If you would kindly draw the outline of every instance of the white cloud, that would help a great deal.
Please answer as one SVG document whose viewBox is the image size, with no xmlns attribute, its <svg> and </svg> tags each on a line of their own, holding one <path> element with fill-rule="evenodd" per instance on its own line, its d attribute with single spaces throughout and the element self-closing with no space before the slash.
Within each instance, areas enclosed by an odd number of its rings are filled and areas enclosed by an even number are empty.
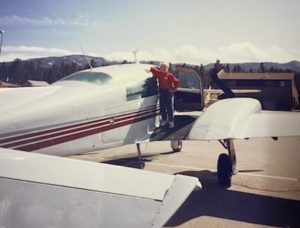
<svg viewBox="0 0 300 228">
<path fill-rule="evenodd" d="M 24 60 L 34 58 L 46 57 L 53 56 L 60 56 L 71 55 L 75 53 L 73 52 L 68 50 L 55 48 L 32 47 L 33 46 L 5 46 L 2 48 L 2 52 L 0 58 L 1 61 L 12 61 L 17 58 Z"/>
<path fill-rule="evenodd" d="M 249 42 L 244 42 L 240 43 L 234 43 L 227 46 L 223 46 L 216 48 L 200 48 L 193 45 L 183 45 L 175 49 L 157 48 L 149 51 L 141 51 L 137 54 L 140 60 L 162 60 L 166 61 L 179 63 L 206 64 L 215 62 L 217 58 L 218 59 L 225 63 L 254 62 L 274 61 L 275 62 L 287 62 L 300 59 L 300 50 L 296 51 L 294 50 L 290 52 L 285 50 L 282 48 L 274 45 L 264 48 L 256 46 Z M 127 52 L 118 52 L 105 56 L 109 59 L 118 60 L 133 60 L 133 55 Z"/>
<path fill-rule="evenodd" d="M 9 26 L 14 25 L 12 26 L 21 25 L 44 26 L 83 26 L 94 25 L 94 22 L 90 24 L 90 17 L 86 15 L 80 14 L 75 17 L 68 20 L 60 18 L 51 18 L 47 17 L 37 18 L 22 17 L 15 15 L 6 16 L 0 17 L 1 24 L 4 25 Z"/>
<path fill-rule="evenodd" d="M 272 45 L 264 48 L 258 47 L 253 44 L 249 42 L 244 42 L 242 43 L 234 43 L 226 47 L 221 47 L 216 50 L 219 54 L 221 59 L 224 59 L 224 62 L 255 62 L 266 61 L 283 62 L 287 62 L 293 60 L 300 60 L 300 52 L 296 52 L 294 53 L 287 51 L 280 47 L 275 45 Z"/>
<path fill-rule="evenodd" d="M 212 63 L 219 59 L 224 63 L 255 62 L 273 61 L 276 62 L 288 62 L 294 60 L 300 60 L 300 50 L 287 51 L 278 46 L 274 45 L 264 48 L 259 47 L 249 42 L 245 42 L 241 43 L 234 43 L 229 45 L 216 48 L 200 48 L 193 45 L 183 45 L 175 49 L 157 48 L 150 50 L 140 50 L 138 53 L 138 60 L 150 60 L 165 61 L 177 63 L 205 64 Z M 48 48 L 24 46 L 4 46 L 2 49 L 2 55 L 0 58 L 1 61 L 11 61 L 16 58 L 25 59 L 52 56 L 61 56 L 65 55 L 78 54 L 66 49 Z M 86 54 L 88 55 L 104 57 L 110 60 L 123 60 L 134 61 L 134 55 L 129 51 L 114 52 L 108 55 L 104 56 L 95 53 L 91 53 L 86 50 Z"/>
<path fill-rule="evenodd" d="M 203 49 L 201 50 L 194 46 L 190 45 L 184 45 L 180 47 L 179 48 L 170 50 L 171 49 L 161 48 L 159 47 L 154 49 L 150 51 L 141 50 L 139 51 L 138 52 L 137 56 L 139 60 L 152 60 L 156 61 L 177 62 L 193 63 L 197 64 L 205 62 L 206 58 L 205 57 L 208 52 L 209 54 L 209 50 Z M 119 61 L 126 60 L 133 61 L 134 59 L 134 55 L 129 51 L 126 51 L 122 52 L 115 52 L 104 57 L 110 60 L 114 60 Z"/>
</svg>

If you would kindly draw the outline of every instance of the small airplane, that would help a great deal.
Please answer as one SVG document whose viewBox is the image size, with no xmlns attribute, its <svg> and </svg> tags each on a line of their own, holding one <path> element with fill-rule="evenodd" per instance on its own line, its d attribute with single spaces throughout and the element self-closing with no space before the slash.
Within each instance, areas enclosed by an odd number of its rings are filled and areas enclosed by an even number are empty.
<svg viewBox="0 0 300 228">
<path fill-rule="evenodd" d="M 0 156 L 1 164 L 0 171 L 1 185 L 5 186 L 0 192 L 0 221 L 5 221 L 3 225 L 20 224 L 13 221 L 11 206 L 29 208 L 31 213 L 26 214 L 26 210 L 18 210 L 20 221 L 27 215 L 32 218 L 31 222 L 37 227 L 40 223 L 34 223 L 34 212 L 38 211 L 45 224 L 68 224 L 83 224 L 85 214 L 90 219 L 92 217 L 86 213 L 79 214 L 87 209 L 99 214 L 107 209 L 100 219 L 97 215 L 94 219 L 105 223 L 107 227 L 115 227 L 117 223 L 125 227 L 141 227 L 141 223 L 159 227 L 165 224 L 194 188 L 201 186 L 196 178 L 152 173 L 120 167 L 114 167 L 103 164 L 95 164 L 64 158 L 42 155 L 36 153 L 63 156 L 84 153 L 127 144 L 136 144 L 140 165 L 144 166 L 139 143 L 150 142 L 156 140 L 170 140 L 173 151 L 180 151 L 182 147 L 182 140 L 218 140 L 229 153 L 222 153 L 217 161 L 219 183 L 230 187 L 232 175 L 237 173 L 234 139 L 243 139 L 253 137 L 271 137 L 300 135 L 300 113 L 284 112 L 266 112 L 261 110 L 261 105 L 257 100 L 248 98 L 233 98 L 221 100 L 204 109 L 203 88 L 202 78 L 194 68 L 182 66 L 175 66 L 175 73 L 180 81 L 180 88 L 175 92 L 174 105 L 176 110 L 184 113 L 177 116 L 177 121 L 173 129 L 159 127 L 159 111 L 157 83 L 152 74 L 145 71 L 154 65 L 146 64 L 122 64 L 95 68 L 74 73 L 48 86 L 35 88 L 0 89 L 1 102 L 0 137 Z M 80 200 L 73 215 L 64 212 L 73 207 L 72 197 Z M 44 191 L 50 194 L 58 204 L 49 206 Z M 78 206 L 91 199 L 99 202 L 99 207 L 88 205 Z M 123 217 L 119 220 L 115 219 L 123 213 L 128 216 L 137 214 L 136 218 Z M 197 116 L 189 115 L 189 111 L 199 111 Z M 72 223 L 72 218 L 79 216 L 78 223 Z M 100 199 L 93 195 L 94 193 L 101 194 Z M 53 217 L 44 217 L 51 212 Z M 160 196 L 152 195 L 152 191 L 156 192 Z M 85 192 L 78 193 L 79 188 Z M 34 197 L 29 193 L 34 192 Z M 20 151 L 34 152 L 25 153 Z M 60 191 L 53 187 L 58 187 Z M 36 201 L 32 201 L 36 197 Z"/>
<path fill-rule="evenodd" d="M 87 152 L 132 143 L 140 143 L 148 139 L 156 127 L 156 120 L 158 116 L 158 98 L 156 81 L 149 74 L 145 74 L 144 68 L 151 65 L 132 65 L 128 64 L 83 71 L 73 74 L 49 86 L 36 88 L 18 88 L 14 90 L 0 89 L 1 100 L 0 141 L 0 226 L 7 227 L 120 227 L 162 227 L 183 203 L 193 190 L 201 188 L 198 178 L 179 175 L 172 175 L 156 173 L 104 164 L 99 164 L 58 157 Z"/>
</svg>

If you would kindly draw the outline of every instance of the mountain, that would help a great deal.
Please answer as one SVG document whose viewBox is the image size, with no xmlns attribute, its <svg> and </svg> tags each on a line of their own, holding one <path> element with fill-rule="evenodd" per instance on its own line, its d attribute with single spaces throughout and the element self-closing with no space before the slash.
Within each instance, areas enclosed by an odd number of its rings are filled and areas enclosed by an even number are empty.
<svg viewBox="0 0 300 228">
<path fill-rule="evenodd" d="M 49 68 L 56 64 L 59 65 L 68 65 L 75 64 L 82 67 L 86 65 L 91 63 L 92 59 L 93 61 L 94 59 L 96 66 L 102 66 L 112 62 L 109 62 L 103 58 L 101 57 L 97 57 L 78 55 L 69 55 L 71 56 L 53 57 L 39 58 L 26 60 L 23 62 L 34 62 L 39 66 L 45 68 Z"/>
<path fill-rule="evenodd" d="M 295 61 L 297 60 L 286 63 L 267 62 L 262 62 L 256 63 L 257 62 L 238 63 L 228 63 L 231 71 L 235 68 L 234 67 L 239 65 L 242 70 L 246 72 L 253 71 L 253 72 L 258 71 L 261 69 L 261 64 L 263 63 L 264 67 L 266 71 L 270 71 L 270 69 L 273 69 L 279 71 L 287 71 L 300 72 L 300 61 Z M 209 69 L 213 67 L 214 64 L 209 64 L 205 66 L 205 69 Z M 223 63 L 224 67 L 225 65 L 226 67 L 227 63 Z"/>
<path fill-rule="evenodd" d="M 30 59 L 26 60 L 16 59 L 11 62 L 6 62 L 0 63 L 0 80 L 10 82 L 16 84 L 21 84 L 29 80 L 36 80 L 47 81 L 48 83 L 52 83 L 60 79 L 65 76 L 80 70 L 89 69 L 91 64 L 92 67 L 97 67 L 107 65 L 116 64 L 116 62 L 108 61 L 102 57 L 98 57 L 79 55 L 69 55 L 71 56 L 55 57 L 50 57 Z"/>
<path fill-rule="evenodd" d="M 4 62 L 0 63 L 0 80 L 17 84 L 21 84 L 29 80 L 36 80 L 47 81 L 48 83 L 52 83 L 60 79 L 65 76 L 80 70 L 87 69 L 91 66 L 94 67 L 117 64 L 121 62 L 109 61 L 101 57 L 78 55 L 69 55 L 71 56 L 38 58 L 34 59 L 24 60 L 17 59 L 11 62 Z M 292 62 L 285 63 L 263 62 L 264 71 L 290 71 L 297 72 L 298 76 L 300 73 L 300 61 L 290 61 Z M 261 70 L 262 63 L 249 62 L 251 63 L 238 63 L 222 64 L 226 67 L 233 71 L 237 69 L 240 71 L 249 72 L 249 71 L 254 72 Z M 205 66 L 204 67 L 206 71 L 213 67 L 214 63 L 212 63 Z M 156 61 L 143 61 L 146 63 L 159 63 Z"/>
</svg>

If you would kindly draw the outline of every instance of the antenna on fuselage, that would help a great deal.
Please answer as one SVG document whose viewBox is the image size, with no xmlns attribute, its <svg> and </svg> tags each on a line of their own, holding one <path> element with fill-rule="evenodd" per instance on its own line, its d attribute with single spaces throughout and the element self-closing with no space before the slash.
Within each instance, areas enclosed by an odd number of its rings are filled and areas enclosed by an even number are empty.
<svg viewBox="0 0 300 228">
<path fill-rule="evenodd" d="M 137 63 L 135 64 L 139 63 L 138 59 L 137 54 L 139 51 L 139 49 L 134 49 L 136 50 L 121 50 L 115 54 L 117 54 L 117 57 L 116 58 L 122 61 L 122 64 L 126 63 Z M 130 60 L 128 60 L 132 58 L 128 56 L 128 52 L 129 53 L 133 54 L 134 60 L 133 62 Z M 126 55 L 123 54 L 127 53 L 126 54 Z"/>
<path fill-rule="evenodd" d="M 79 46 L 88 64 L 92 72 L 93 68 L 91 64 L 88 60 L 87 56 L 84 51 L 82 47 L 80 46 Z"/>
<path fill-rule="evenodd" d="M 136 64 L 140 62 L 138 62 L 137 54 L 139 50 L 140 49 L 135 49 L 137 50 L 133 50 L 132 52 L 134 56 L 134 61 Z"/>
</svg>

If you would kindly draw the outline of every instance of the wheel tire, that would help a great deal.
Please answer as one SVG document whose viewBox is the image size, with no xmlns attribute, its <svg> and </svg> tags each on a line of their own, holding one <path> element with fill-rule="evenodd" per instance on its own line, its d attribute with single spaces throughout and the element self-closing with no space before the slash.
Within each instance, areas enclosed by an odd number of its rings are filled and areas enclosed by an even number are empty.
<svg viewBox="0 0 300 228">
<path fill-rule="evenodd" d="M 218 179 L 219 183 L 224 186 L 229 187 L 231 186 L 232 169 L 232 163 L 230 158 L 226 153 L 225 155 L 224 153 L 220 155 L 218 159 L 217 169 Z"/>
<path fill-rule="evenodd" d="M 171 143 L 171 147 L 174 153 L 175 152 L 180 152 L 182 148 L 182 140 L 172 140 Z"/>
<path fill-rule="evenodd" d="M 139 167 L 140 169 L 144 169 L 145 165 L 145 162 L 143 161 L 139 161 Z"/>
</svg>

